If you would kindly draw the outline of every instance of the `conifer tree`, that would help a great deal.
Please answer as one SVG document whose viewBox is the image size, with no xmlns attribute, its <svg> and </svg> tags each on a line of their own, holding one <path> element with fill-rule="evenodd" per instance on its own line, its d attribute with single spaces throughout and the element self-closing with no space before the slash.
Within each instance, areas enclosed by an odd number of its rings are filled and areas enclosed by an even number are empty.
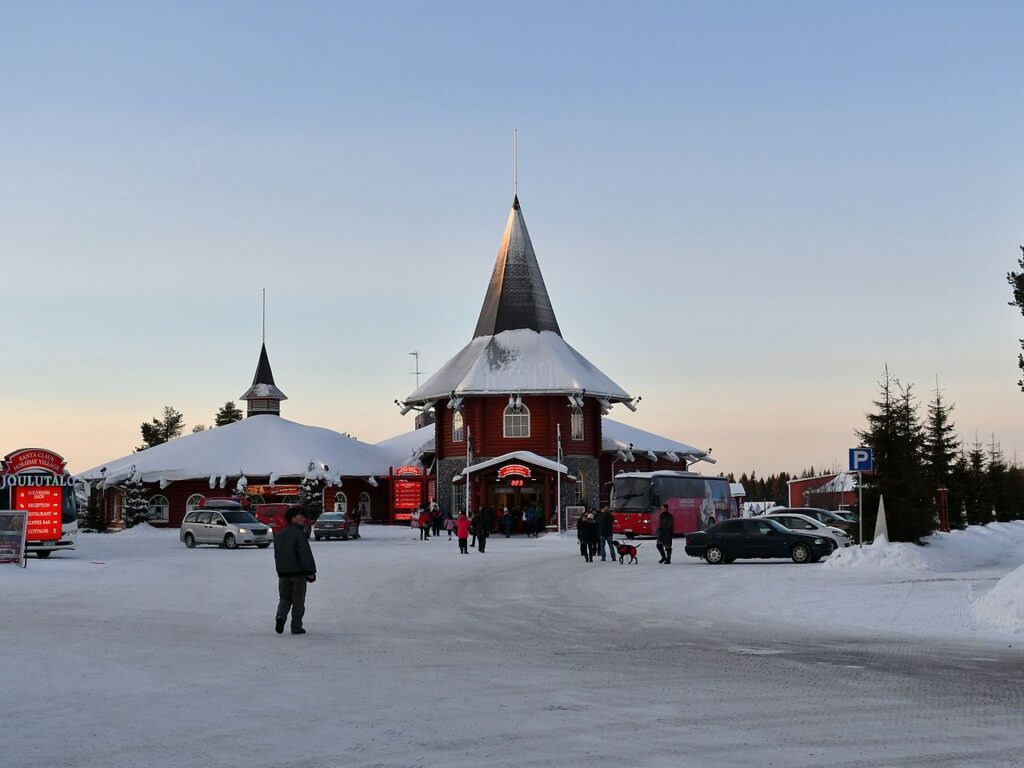
<svg viewBox="0 0 1024 768">
<path fill-rule="evenodd" d="M 934 511 L 926 485 L 923 452 L 924 433 L 917 414 L 917 407 L 911 385 L 904 385 L 890 374 L 886 366 L 883 380 L 879 384 L 879 399 L 874 402 L 876 412 L 867 414 L 868 430 L 856 433 L 863 444 L 872 448 L 874 455 L 874 472 L 865 482 L 863 518 L 865 531 L 872 531 L 880 494 L 885 498 L 890 540 L 913 541 L 932 532 L 935 527 Z"/>
<path fill-rule="evenodd" d="M 215 417 L 215 425 L 219 427 L 242 420 L 245 417 L 241 410 L 237 407 L 233 401 L 227 401 L 218 411 Z"/>
<path fill-rule="evenodd" d="M 938 498 L 938 489 L 943 488 L 947 489 L 947 501 L 951 525 L 956 517 L 953 512 L 959 499 L 954 469 L 957 461 L 960 447 L 951 418 L 954 405 L 945 404 L 937 380 L 934 399 L 928 406 L 928 415 L 924 430 L 924 457 L 928 491 Z"/>
<path fill-rule="evenodd" d="M 1007 274 L 1007 280 L 1012 289 L 1013 299 L 1008 305 L 1017 307 L 1024 315 L 1024 258 L 1020 258 L 1019 262 L 1022 272 L 1014 272 L 1012 271 Z M 1018 354 L 1018 365 L 1020 370 L 1024 373 L 1024 354 Z M 1024 376 L 1018 381 L 1018 385 L 1024 392 Z M 1024 338 L 1020 342 L 1022 350 L 1024 350 Z M 1024 244 L 1020 248 L 1024 255 Z"/>
<path fill-rule="evenodd" d="M 124 525 L 127 529 L 148 520 L 148 504 L 144 496 L 142 482 L 137 478 L 134 465 L 129 478 L 122 485 L 125 494 L 123 512 Z"/>
<path fill-rule="evenodd" d="M 960 490 L 965 521 L 967 525 L 976 525 L 991 522 L 991 503 L 987 496 L 987 484 L 985 478 L 985 454 L 983 448 L 976 436 L 975 441 L 963 455 L 959 472 L 961 485 Z"/>
<path fill-rule="evenodd" d="M 315 465 L 311 460 L 306 475 L 300 485 L 299 491 L 298 502 L 308 520 L 314 520 L 323 512 L 323 496 L 319 480 L 313 476 Z"/>
<path fill-rule="evenodd" d="M 163 410 L 163 415 L 161 419 L 154 418 L 148 423 L 143 423 L 140 428 L 144 442 L 142 446 L 135 448 L 136 452 L 144 450 L 167 442 L 181 435 L 184 428 L 184 416 L 172 407 L 166 405 Z"/>
<path fill-rule="evenodd" d="M 102 505 L 102 495 L 97 489 L 90 486 L 85 521 L 87 528 L 99 532 L 105 531 L 107 527 Z"/>
<path fill-rule="evenodd" d="M 1007 493 L 1007 475 L 1008 469 L 1001 448 L 996 442 L 993 434 L 989 449 L 985 477 L 986 496 L 990 499 L 991 503 L 990 513 L 997 521 L 1006 522 L 1012 519 L 1010 515 L 1010 500 Z"/>
</svg>

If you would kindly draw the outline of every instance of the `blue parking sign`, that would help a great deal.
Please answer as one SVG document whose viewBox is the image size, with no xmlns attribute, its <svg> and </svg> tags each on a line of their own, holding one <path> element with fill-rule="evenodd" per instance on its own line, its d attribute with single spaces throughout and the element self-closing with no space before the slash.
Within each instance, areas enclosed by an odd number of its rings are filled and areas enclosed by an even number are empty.
<svg viewBox="0 0 1024 768">
<path fill-rule="evenodd" d="M 873 470 L 873 454 L 872 449 L 865 447 L 849 448 L 849 471 L 865 471 L 869 472 Z"/>
</svg>

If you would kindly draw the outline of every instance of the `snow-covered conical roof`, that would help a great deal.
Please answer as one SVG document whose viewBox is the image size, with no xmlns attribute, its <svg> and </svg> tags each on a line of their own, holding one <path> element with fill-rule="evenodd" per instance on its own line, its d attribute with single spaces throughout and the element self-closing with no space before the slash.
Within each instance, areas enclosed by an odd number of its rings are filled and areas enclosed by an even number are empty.
<svg viewBox="0 0 1024 768">
<path fill-rule="evenodd" d="M 508 218 L 489 285 L 473 337 L 492 336 L 507 330 L 530 329 L 538 332 L 551 331 L 560 336 L 560 331 L 534 251 L 517 196 L 516 195 Z"/>
<path fill-rule="evenodd" d="M 265 342 L 262 346 L 258 363 L 251 386 L 240 398 L 247 401 L 262 400 L 273 401 L 278 410 L 268 410 L 254 407 L 250 401 L 249 416 L 258 413 L 276 413 L 279 409 L 279 402 L 289 398 L 275 385 L 274 379 L 266 348 Z"/>
<path fill-rule="evenodd" d="M 516 196 L 506 225 L 494 268 L 472 341 L 407 398 L 405 403 L 420 404 L 455 395 L 580 393 L 613 401 L 631 400 L 630 395 L 604 374 L 562 338 L 518 200 Z"/>
<path fill-rule="evenodd" d="M 94 480 L 105 479 L 107 484 L 117 484 L 126 479 L 134 466 L 142 481 L 167 483 L 187 479 L 236 477 L 243 474 L 250 477 L 301 477 L 306 475 L 310 462 L 314 462 L 314 475 L 334 483 L 342 477 L 386 476 L 394 460 L 394 452 L 328 429 L 300 424 L 277 416 L 257 419 L 245 419 L 223 426 L 183 436 L 154 447 L 107 462 L 76 475 L 79 479 Z"/>
</svg>

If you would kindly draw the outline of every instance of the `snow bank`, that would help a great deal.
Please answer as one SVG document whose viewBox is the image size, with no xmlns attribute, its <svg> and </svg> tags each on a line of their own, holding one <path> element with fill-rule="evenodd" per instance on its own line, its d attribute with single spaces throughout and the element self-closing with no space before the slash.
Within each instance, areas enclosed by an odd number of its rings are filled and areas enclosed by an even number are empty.
<svg viewBox="0 0 1024 768">
<path fill-rule="evenodd" d="M 147 539 L 151 538 L 156 539 L 177 538 L 179 533 L 178 529 L 158 528 L 144 522 L 129 528 L 119 531 L 114 532 L 119 538 L 126 539 Z"/>
<path fill-rule="evenodd" d="M 975 614 L 979 619 L 996 628 L 1004 629 L 1016 633 L 1024 631 L 1024 564 L 998 581 L 994 588 L 987 594 L 976 602 L 973 607 Z"/>
<path fill-rule="evenodd" d="M 928 569 L 925 559 L 919 551 L 924 549 L 913 544 L 899 543 L 888 543 L 877 545 L 868 545 L 862 548 L 855 546 L 839 550 L 829 557 L 823 564 L 823 568 L 846 568 L 895 569 L 919 571 Z"/>
</svg>

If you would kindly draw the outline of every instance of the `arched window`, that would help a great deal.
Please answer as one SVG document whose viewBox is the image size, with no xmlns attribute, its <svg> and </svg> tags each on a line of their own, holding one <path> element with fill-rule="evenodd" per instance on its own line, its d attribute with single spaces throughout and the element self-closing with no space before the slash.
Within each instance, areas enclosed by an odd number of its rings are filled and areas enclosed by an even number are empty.
<svg viewBox="0 0 1024 768">
<path fill-rule="evenodd" d="M 576 477 L 576 482 L 573 489 L 573 506 L 585 506 L 585 487 L 582 472 L 577 472 Z"/>
<path fill-rule="evenodd" d="M 169 503 L 167 497 L 158 494 L 150 498 L 148 502 L 148 520 L 152 523 L 169 523 Z"/>
<path fill-rule="evenodd" d="M 504 410 L 504 429 L 503 436 L 506 438 L 518 438 L 530 436 L 530 413 L 527 407 L 521 405 L 517 407 L 510 405 Z"/>
<path fill-rule="evenodd" d="M 454 411 L 452 415 L 452 442 L 462 442 L 464 439 L 464 422 L 462 414 L 460 411 Z"/>
<path fill-rule="evenodd" d="M 204 497 L 202 494 L 192 494 L 186 501 L 186 513 L 199 509 Z"/>
<path fill-rule="evenodd" d="M 580 441 L 584 440 L 584 418 L 583 411 L 579 409 L 573 409 L 570 416 L 571 430 L 571 439 L 575 441 Z"/>
<path fill-rule="evenodd" d="M 347 513 L 348 509 L 347 502 L 347 495 L 343 492 L 336 492 L 334 499 L 334 510 L 337 512 Z"/>
<path fill-rule="evenodd" d="M 361 519 L 368 519 L 371 515 L 371 496 L 366 492 L 361 492 L 359 498 L 357 510 Z"/>
</svg>

